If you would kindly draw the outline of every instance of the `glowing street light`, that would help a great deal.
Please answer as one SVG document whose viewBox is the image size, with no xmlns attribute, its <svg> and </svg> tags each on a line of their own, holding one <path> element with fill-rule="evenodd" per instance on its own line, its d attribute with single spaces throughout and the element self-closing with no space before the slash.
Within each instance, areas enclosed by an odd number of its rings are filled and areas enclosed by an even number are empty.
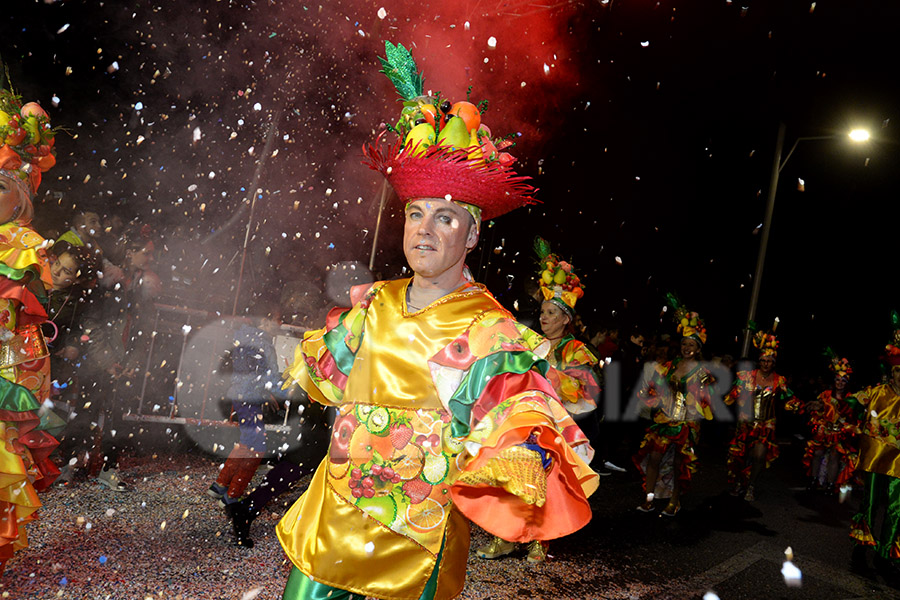
<svg viewBox="0 0 900 600">
<path fill-rule="evenodd" d="M 785 124 L 780 121 L 776 143 L 776 147 L 771 176 L 766 209 L 761 237 L 756 269 L 753 280 L 750 303 L 742 347 L 741 356 L 746 357 L 749 351 L 750 339 L 750 333 L 749 324 L 755 320 L 760 288 L 775 200 L 779 175 L 799 143 L 806 140 L 819 140 L 836 139 L 844 136 L 838 135 L 803 137 L 798 137 L 782 162 L 781 157 L 785 134 Z M 859 143 L 867 141 L 871 138 L 867 129 L 853 129 L 848 135 L 853 142 Z"/>
<path fill-rule="evenodd" d="M 850 131 L 848 135 L 851 140 L 858 143 L 864 142 L 870 140 L 870 134 L 868 130 L 864 129 L 855 129 Z"/>
</svg>

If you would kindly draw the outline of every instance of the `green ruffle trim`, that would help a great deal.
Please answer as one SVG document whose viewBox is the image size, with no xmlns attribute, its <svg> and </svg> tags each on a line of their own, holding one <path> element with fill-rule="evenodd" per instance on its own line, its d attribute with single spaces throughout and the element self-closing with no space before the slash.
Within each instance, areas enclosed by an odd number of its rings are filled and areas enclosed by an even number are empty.
<svg viewBox="0 0 900 600">
<path fill-rule="evenodd" d="M 492 354 L 473 363 L 457 389 L 448 402 L 448 406 L 453 417 L 451 424 L 451 432 L 454 437 L 466 437 L 470 431 L 470 420 L 472 407 L 481 396 L 491 379 L 496 376 L 508 373 L 522 374 L 535 368 L 541 375 L 546 376 L 550 366 L 548 362 L 529 351 L 505 351 Z"/>
<path fill-rule="evenodd" d="M 51 410 L 45 410 L 40 416 L 40 425 L 35 429 L 37 430 L 46 432 L 55 438 L 58 438 L 60 433 L 64 430 L 67 424 L 64 419 Z"/>
<path fill-rule="evenodd" d="M 9 381 L 7 379 L 0 377 L 0 410 L 5 410 L 15 412 L 35 411 L 39 410 L 41 406 L 32 393 L 22 386 Z"/>
<path fill-rule="evenodd" d="M 37 278 L 40 278 L 40 271 L 32 265 L 24 269 L 15 269 L 1 262 L 0 263 L 0 275 L 14 281 L 19 281 L 26 277 L 26 275 L 31 274 Z"/>
<path fill-rule="evenodd" d="M 326 333 L 323 338 L 325 344 L 332 356 L 339 371 L 346 376 L 349 376 L 351 370 L 355 359 L 355 354 L 349 349 L 344 341 L 349 332 L 343 322 L 349 310 L 340 316 L 339 323 L 336 327 Z"/>
</svg>

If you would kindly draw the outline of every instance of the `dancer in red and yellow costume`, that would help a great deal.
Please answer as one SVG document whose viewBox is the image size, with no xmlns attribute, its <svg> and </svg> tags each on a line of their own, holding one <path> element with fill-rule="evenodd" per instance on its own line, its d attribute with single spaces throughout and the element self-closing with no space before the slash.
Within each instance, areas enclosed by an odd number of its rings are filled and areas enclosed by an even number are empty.
<svg viewBox="0 0 900 600">
<path fill-rule="evenodd" d="M 600 386 L 597 375 L 598 359 L 584 343 L 574 337 L 575 302 L 585 294 L 582 285 L 571 264 L 551 253 L 549 244 L 539 236 L 535 241 L 535 250 L 539 259 L 539 289 L 543 299 L 540 317 L 542 333 L 552 345 L 547 358 L 552 368 L 547 376 L 563 405 L 578 425 L 591 441 L 596 441 L 600 434 L 595 412 L 600 392 Z M 495 535 L 487 544 L 476 550 L 476 556 L 487 559 L 495 559 L 512 553 L 518 545 Z M 528 546 L 527 561 L 534 564 L 546 560 L 548 544 L 535 539 Z"/>
<path fill-rule="evenodd" d="M 783 405 L 794 397 L 793 393 L 787 386 L 787 379 L 774 371 L 779 343 L 775 334 L 778 322 L 777 318 L 771 332 L 759 331 L 754 335 L 753 344 L 760 352 L 757 369 L 738 372 L 735 383 L 725 398 L 725 403 L 729 405 L 738 404 L 738 424 L 729 448 L 727 466 L 729 483 L 732 487 L 732 495 L 742 496 L 748 501 L 755 500 L 755 484 L 760 473 L 776 459 L 779 453 L 775 437 L 775 412 L 778 405 Z M 797 407 L 796 402 L 788 408 Z"/>
<path fill-rule="evenodd" d="M 16 550 L 27 546 L 26 525 L 37 518 L 36 512 L 41 505 L 36 493 L 47 488 L 60 473 L 48 456 L 59 443 L 47 430 L 59 425 L 57 416 L 42 407 L 50 392 L 49 358 L 38 327 L 48 319 L 41 303 L 52 283 L 44 239 L 29 227 L 33 213 L 32 198 L 39 186 L 42 173 L 55 164 L 52 148 L 54 134 L 45 111 L 36 103 L 22 104 L 19 97 L 7 90 L 0 90 L 0 194 L 0 572 Z"/>
<path fill-rule="evenodd" d="M 858 469 L 864 477 L 863 493 L 859 513 L 854 516 L 851 535 L 856 541 L 852 559 L 855 567 L 865 566 L 867 548 L 875 548 L 875 567 L 896 587 L 900 581 L 900 317 L 895 310 L 892 314 L 893 338 L 886 348 L 885 361 L 890 368 L 888 381 L 880 385 L 869 387 L 855 394 L 853 399 L 861 405 L 861 430 Z M 880 533 L 876 529 L 876 518 L 883 512 Z"/>
<path fill-rule="evenodd" d="M 850 376 L 853 371 L 848 360 L 837 356 L 829 347 L 825 353 L 830 358 L 829 369 L 834 375 L 833 389 L 823 391 L 814 402 L 802 404 L 795 398 L 787 403 L 786 408 L 807 413 L 812 434 L 807 443 L 802 462 L 810 479 L 809 490 L 822 490 L 829 495 L 836 494 L 838 488 L 848 482 L 853 476 L 858 455 L 857 438 L 859 431 L 856 413 L 857 404 L 850 399 L 849 387 Z"/>
<path fill-rule="evenodd" d="M 666 297 L 673 310 L 678 332 L 682 335 L 680 357 L 662 364 L 656 364 L 645 372 L 637 392 L 639 398 L 650 408 L 653 422 L 648 428 L 638 452 L 632 460 L 644 476 L 645 501 L 636 508 L 643 513 L 655 511 L 654 499 L 670 498 L 661 515 L 671 517 L 681 510 L 680 496 L 689 486 L 692 474 L 696 469 L 697 458 L 694 449 L 699 441 L 700 420 L 713 418 L 710 403 L 710 387 L 714 382 L 713 377 L 700 361 L 702 345 L 707 342 L 707 332 L 703 321 L 696 312 L 690 312 L 671 293 Z"/>
<path fill-rule="evenodd" d="M 450 599 L 462 593 L 469 547 L 468 518 L 494 534 L 517 542 L 555 538 L 574 532 L 591 520 L 587 497 L 597 487 L 597 477 L 586 465 L 590 452 L 586 439 L 557 399 L 547 375 L 550 365 L 539 355 L 544 339 L 517 323 L 485 288 L 466 277 L 465 255 L 477 242 L 480 222 L 532 202 L 533 189 L 499 161 L 468 158 L 474 147 L 442 145 L 424 148 L 420 141 L 386 147 L 379 139 L 365 150 L 368 165 L 383 174 L 406 206 L 403 248 L 414 277 L 378 283 L 352 293 L 353 308 L 332 310 L 324 329 L 306 333 L 287 375 L 317 401 L 339 407 L 328 452 L 305 493 L 278 524 L 277 534 L 294 567 L 283 595 L 290 600 L 319 598 Z M 422 78 L 407 50 L 387 44 L 385 69 L 410 107 L 432 105 L 408 113 L 412 119 L 438 107 L 422 95 Z M 460 118 L 455 116 L 444 122 L 444 130 Z"/>
</svg>

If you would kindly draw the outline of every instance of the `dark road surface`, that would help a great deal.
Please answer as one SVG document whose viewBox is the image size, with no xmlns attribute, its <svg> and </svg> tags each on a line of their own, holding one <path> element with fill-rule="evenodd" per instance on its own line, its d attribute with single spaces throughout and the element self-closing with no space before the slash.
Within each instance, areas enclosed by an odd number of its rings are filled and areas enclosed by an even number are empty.
<svg viewBox="0 0 900 600">
<path fill-rule="evenodd" d="M 595 517 L 590 525 L 576 534 L 551 543 L 549 562 L 534 567 L 525 561 L 525 549 L 502 559 L 487 562 L 471 555 L 464 599 L 499 600 L 516 598 L 571 599 L 615 598 L 620 599 L 701 598 L 710 591 L 723 600 L 758 599 L 803 599 L 900 598 L 874 571 L 855 575 L 848 567 L 852 544 L 848 535 L 850 519 L 860 499 L 856 491 L 845 502 L 806 491 L 800 468 L 801 442 L 791 437 L 782 440 L 780 458 L 760 479 L 756 501 L 749 503 L 727 494 L 724 465 L 726 433 L 712 431 L 699 449 L 700 465 L 692 490 L 683 498 L 683 510 L 673 519 L 634 510 L 643 498 L 635 469 L 602 478 L 600 488 L 591 500 Z M 252 534 L 257 543 L 253 549 L 236 548 L 222 511 L 204 494 L 220 462 L 183 446 L 161 449 L 154 454 L 124 455 L 121 469 L 132 490 L 118 494 L 84 479 L 66 487 L 55 486 L 44 495 L 40 521 L 30 526 L 30 547 L 14 556 L 0 582 L 0 597 L 26 600 L 75 599 L 267 600 L 280 598 L 288 568 L 273 531 L 276 521 L 301 490 L 292 491 L 254 524 Z M 794 563 L 802 572 L 802 587 L 788 587 L 780 572 L 787 547 L 794 549 Z M 488 540 L 486 533 L 473 527 L 472 548 Z"/>
</svg>

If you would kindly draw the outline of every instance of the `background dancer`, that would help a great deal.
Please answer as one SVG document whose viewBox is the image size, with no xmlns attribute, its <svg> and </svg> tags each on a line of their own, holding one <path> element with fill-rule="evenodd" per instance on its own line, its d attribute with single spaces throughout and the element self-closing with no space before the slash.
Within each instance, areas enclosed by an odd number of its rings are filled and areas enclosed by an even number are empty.
<svg viewBox="0 0 900 600">
<path fill-rule="evenodd" d="M 738 423 L 728 451 L 728 477 L 732 495 L 743 496 L 746 501 L 756 500 L 754 486 L 761 471 L 771 465 L 779 453 L 775 437 L 776 406 L 788 402 L 793 396 L 793 392 L 788 388 L 786 379 L 774 371 L 779 343 L 775 334 L 778 322 L 777 318 L 770 333 L 758 331 L 753 339 L 753 344 L 761 352 L 757 369 L 739 372 L 733 387 L 725 398 L 725 403 L 732 406 L 736 401 L 739 407 Z"/>
<path fill-rule="evenodd" d="M 702 345 L 707 341 L 706 328 L 698 313 L 689 311 L 670 293 L 666 298 L 674 310 L 673 315 L 677 325 L 677 332 L 682 335 L 679 358 L 661 364 L 657 363 L 646 374 L 637 395 L 651 408 L 652 422 L 633 461 L 644 476 L 643 488 L 646 495 L 644 501 L 636 509 L 642 512 L 653 512 L 656 508 L 653 501 L 657 498 L 668 498 L 669 502 L 661 514 L 668 517 L 676 516 L 681 509 L 680 494 L 687 489 L 696 466 L 695 447 L 699 441 L 700 419 L 713 419 L 710 404 L 710 387 L 714 382 L 712 375 L 700 362 Z"/>
<path fill-rule="evenodd" d="M 547 358 L 553 369 L 547 374 L 563 405 L 594 446 L 598 445 L 599 433 L 596 412 L 600 389 L 597 373 L 598 359 L 583 342 L 574 338 L 574 308 L 576 301 L 584 295 L 583 288 L 571 265 L 550 252 L 549 244 L 541 238 L 536 238 L 535 247 L 539 260 L 540 268 L 538 280 L 543 301 L 541 307 L 540 322 L 543 335 L 552 345 Z M 476 550 L 476 555 L 481 558 L 492 559 L 507 555 L 515 550 L 517 544 L 494 536 L 486 545 Z M 545 561 L 547 554 L 547 544 L 535 539 L 528 544 L 527 562 L 534 563 Z"/>
<path fill-rule="evenodd" d="M 48 319 L 41 302 L 46 300 L 46 292 L 53 284 L 44 239 L 30 228 L 33 212 L 32 198 L 40 185 L 42 174 L 55 165 L 54 150 L 55 131 L 51 129 L 47 113 L 36 102 L 22 104 L 21 99 L 10 91 L 0 89 L 0 109 L 6 121 L 0 127 L 0 280 L 0 443 L 0 574 L 15 551 L 27 547 L 26 525 L 37 518 L 37 511 L 41 504 L 36 492 L 46 490 L 60 473 L 48 456 L 59 444 L 51 433 L 60 430 L 63 422 L 51 412 L 41 408 L 41 404 L 50 397 L 50 361 L 40 326 Z"/>
<path fill-rule="evenodd" d="M 853 567 L 858 568 L 866 566 L 866 550 L 871 547 L 875 550 L 875 568 L 894 586 L 900 585 L 900 446 L 896 435 L 900 427 L 900 318 L 895 310 L 892 314 L 894 333 L 891 343 L 887 344 L 885 361 L 890 368 L 890 376 L 887 383 L 867 388 L 855 394 L 854 399 L 863 407 L 858 468 L 864 476 L 863 496 L 859 511 L 854 518 L 850 536 L 856 540 L 852 558 Z M 879 533 L 876 524 L 880 517 L 882 522 Z"/>
</svg>

